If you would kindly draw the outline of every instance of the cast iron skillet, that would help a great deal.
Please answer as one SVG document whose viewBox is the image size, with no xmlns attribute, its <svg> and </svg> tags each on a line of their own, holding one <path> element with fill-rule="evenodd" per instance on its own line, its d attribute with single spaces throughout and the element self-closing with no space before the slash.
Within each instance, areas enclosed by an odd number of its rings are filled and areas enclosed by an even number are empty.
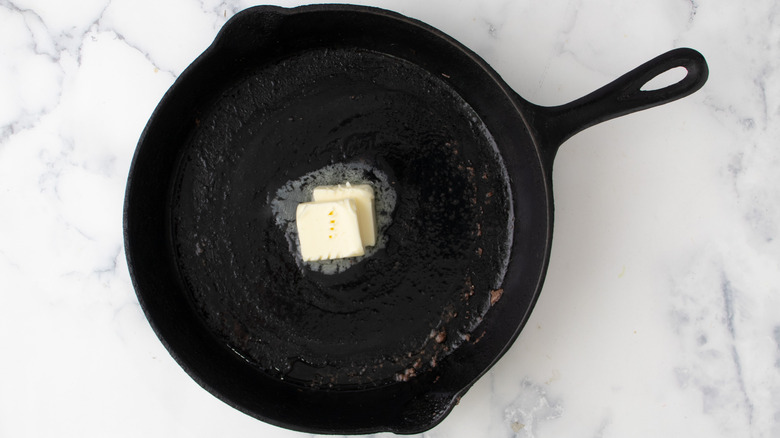
<svg viewBox="0 0 780 438">
<path fill-rule="evenodd" d="M 618 116 L 673 101 L 698 90 L 709 73 L 704 58 L 692 49 L 677 49 L 656 58 L 588 96 L 559 107 L 539 107 L 522 99 L 479 57 L 449 37 L 422 23 L 385 10 L 349 5 L 319 5 L 292 9 L 258 6 L 239 13 L 226 24 L 214 42 L 176 81 L 152 115 L 135 152 L 126 191 L 124 229 L 128 264 L 138 298 L 154 330 L 175 359 L 200 385 L 233 407 L 266 422 L 297 430 L 322 433 L 421 432 L 440 422 L 470 386 L 502 356 L 522 329 L 540 292 L 549 259 L 553 219 L 551 184 L 553 157 L 560 144 L 580 130 Z M 345 182 L 373 183 L 387 203 L 381 246 L 343 271 L 329 274 L 296 258 L 296 242 L 288 212 L 316 184 Z M 649 80 L 674 67 L 684 67 L 688 74 L 675 84 L 653 91 L 640 90 Z"/>
</svg>

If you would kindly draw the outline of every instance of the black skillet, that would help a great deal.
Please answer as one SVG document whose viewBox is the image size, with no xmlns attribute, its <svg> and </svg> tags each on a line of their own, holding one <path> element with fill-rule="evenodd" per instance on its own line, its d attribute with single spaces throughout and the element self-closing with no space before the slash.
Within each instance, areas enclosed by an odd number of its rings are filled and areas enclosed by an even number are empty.
<svg viewBox="0 0 780 438">
<path fill-rule="evenodd" d="M 551 184 L 553 158 L 559 145 L 578 131 L 608 119 L 682 98 L 703 86 L 709 72 L 702 56 L 692 49 L 677 49 L 656 58 L 588 96 L 559 107 L 537 107 L 518 96 L 482 59 L 449 37 L 423 23 L 385 10 L 349 5 L 319 5 L 289 9 L 258 6 L 239 13 L 226 24 L 210 48 L 182 73 L 157 107 L 140 140 L 131 167 L 125 200 L 124 227 L 128 264 L 138 298 L 154 330 L 175 359 L 200 385 L 233 407 L 266 422 L 297 430 L 322 433 L 421 432 L 443 420 L 467 389 L 501 357 L 521 331 L 540 292 L 549 259 L 553 219 Z M 346 176 L 337 172 L 316 176 L 312 171 L 350 168 L 353 182 L 369 182 L 397 197 L 379 248 L 342 272 L 326 274 L 296 258 L 295 237 L 277 208 L 319 183 L 339 183 Z M 649 80 L 677 66 L 688 72 L 678 83 L 653 91 L 640 90 Z"/>
</svg>

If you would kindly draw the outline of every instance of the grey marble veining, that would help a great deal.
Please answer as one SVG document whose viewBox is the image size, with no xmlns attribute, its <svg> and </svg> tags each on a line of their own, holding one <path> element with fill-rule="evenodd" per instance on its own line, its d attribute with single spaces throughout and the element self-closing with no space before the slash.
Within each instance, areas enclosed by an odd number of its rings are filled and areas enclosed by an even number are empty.
<svg viewBox="0 0 780 438">
<path fill-rule="evenodd" d="M 598 125 L 566 141 L 556 159 L 554 174 L 556 217 L 552 257 L 545 287 L 528 325 L 504 358 L 465 395 L 450 417 L 422 437 L 626 437 L 686 436 L 767 438 L 780 436 L 780 61 L 780 2 L 593 0 L 538 2 L 527 0 L 386 0 L 358 2 L 394 10 L 431 24 L 458 39 L 488 61 L 521 96 L 540 105 L 558 105 L 580 97 L 666 50 L 687 45 L 703 52 L 711 68 L 710 80 L 702 90 L 684 100 Z M 151 436 L 310 436 L 266 425 L 237 412 L 201 389 L 177 366 L 151 331 L 135 298 L 124 259 L 121 224 L 124 187 L 135 144 L 154 107 L 177 76 L 209 45 L 226 20 L 251 2 L 204 0 L 86 0 L 75 3 L 38 0 L 0 0 L 0 347 L 0 436 Z M 301 4 L 282 0 L 281 7 Z"/>
</svg>

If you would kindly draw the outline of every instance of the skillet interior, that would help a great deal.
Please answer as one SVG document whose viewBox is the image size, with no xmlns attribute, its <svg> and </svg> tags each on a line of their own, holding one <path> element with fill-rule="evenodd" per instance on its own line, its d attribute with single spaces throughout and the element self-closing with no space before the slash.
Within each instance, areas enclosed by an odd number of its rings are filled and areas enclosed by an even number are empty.
<svg viewBox="0 0 780 438">
<path fill-rule="evenodd" d="M 493 140 L 476 113 L 442 81 L 430 73 L 396 57 L 354 48 L 315 48 L 263 65 L 220 95 L 204 113 L 183 152 L 172 195 L 171 212 L 176 261 L 197 309 L 211 329 L 228 345 L 257 366 L 284 379 L 310 386 L 366 386 L 403 380 L 436 366 L 437 361 L 469 337 L 490 305 L 491 291 L 501 288 L 511 242 L 508 230 L 513 219 L 507 174 Z M 301 263 L 285 236 L 286 224 L 278 224 L 271 206 L 293 200 L 278 199 L 277 193 L 288 181 L 336 163 L 353 163 L 364 181 L 377 185 L 384 174 L 398 199 L 388 228 L 384 231 L 385 247 L 341 273 L 327 274 L 315 271 L 319 263 Z M 338 174 L 320 179 L 319 183 L 336 184 L 344 182 Z"/>
</svg>

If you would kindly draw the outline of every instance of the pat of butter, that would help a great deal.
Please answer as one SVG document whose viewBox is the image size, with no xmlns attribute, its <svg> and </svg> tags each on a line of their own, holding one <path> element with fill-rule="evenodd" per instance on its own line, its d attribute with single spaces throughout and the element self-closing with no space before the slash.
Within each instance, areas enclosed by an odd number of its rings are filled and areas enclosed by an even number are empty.
<svg viewBox="0 0 780 438">
<path fill-rule="evenodd" d="M 301 203 L 297 206 L 296 219 L 302 257 L 304 261 L 310 261 L 360 256 L 364 255 L 364 248 L 361 238 L 359 228 L 356 202 L 352 199 L 343 199 L 338 201 Z"/>
<path fill-rule="evenodd" d="M 376 243 L 376 225 L 374 203 L 375 198 L 373 188 L 367 184 L 351 185 L 348 181 L 345 185 L 325 186 L 321 186 L 314 188 L 312 196 L 314 202 L 343 200 L 344 199 L 354 199 L 357 207 L 357 213 L 361 239 L 364 246 L 374 246 Z"/>
</svg>

